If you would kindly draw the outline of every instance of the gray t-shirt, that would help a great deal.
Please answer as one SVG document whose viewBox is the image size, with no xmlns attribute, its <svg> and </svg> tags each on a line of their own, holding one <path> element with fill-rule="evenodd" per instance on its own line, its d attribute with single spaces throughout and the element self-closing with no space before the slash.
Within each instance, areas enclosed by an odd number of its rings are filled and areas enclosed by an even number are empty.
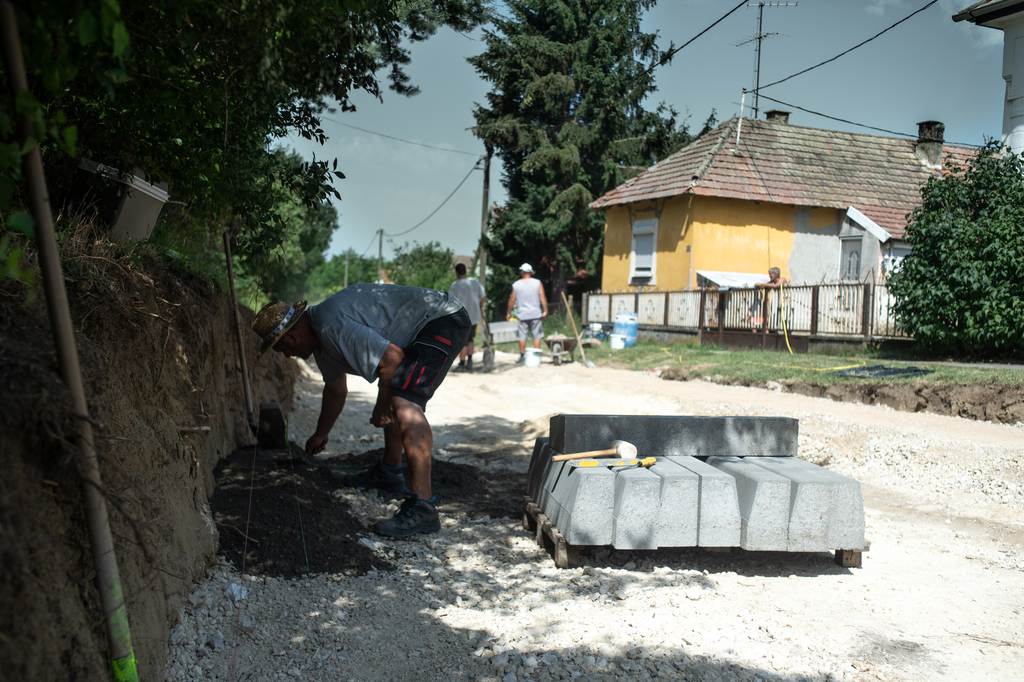
<svg viewBox="0 0 1024 682">
<path fill-rule="evenodd" d="M 425 325 L 434 320 L 459 311 L 463 305 L 447 292 L 422 288 L 382 284 L 359 284 L 345 288 L 319 304 L 308 308 L 306 312 L 320 343 L 313 353 L 325 382 L 329 383 L 344 373 L 360 375 L 370 383 L 377 379 L 380 361 L 390 342 L 405 349 Z"/>
<path fill-rule="evenodd" d="M 532 278 L 520 279 L 513 284 L 513 289 L 515 293 L 515 303 L 518 313 L 518 320 L 529 320 L 540 319 L 543 312 L 540 299 L 541 281 Z"/>
<path fill-rule="evenodd" d="M 466 277 L 468 278 L 456 279 L 451 285 L 449 291 L 455 297 L 463 304 L 466 309 L 472 324 L 479 324 L 480 320 L 480 300 L 486 296 L 485 291 L 483 287 L 477 279 Z"/>
</svg>

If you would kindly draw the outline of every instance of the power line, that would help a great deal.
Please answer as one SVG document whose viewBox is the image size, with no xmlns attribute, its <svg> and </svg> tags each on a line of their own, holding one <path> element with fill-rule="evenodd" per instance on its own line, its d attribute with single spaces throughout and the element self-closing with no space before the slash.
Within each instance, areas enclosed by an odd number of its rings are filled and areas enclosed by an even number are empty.
<svg viewBox="0 0 1024 682">
<path fill-rule="evenodd" d="M 465 152 L 460 150 L 449 149 L 427 144 L 404 139 L 366 129 L 349 124 L 327 117 L 321 117 L 325 120 L 353 129 L 366 133 L 393 140 L 414 145 L 453 153 L 457 153 L 467 155 L 478 156 L 478 153 Z"/>
<path fill-rule="evenodd" d="M 858 123 L 845 119 L 835 117 L 791 104 L 763 95 L 760 96 L 764 98 L 781 105 L 794 108 L 814 115 L 856 126 L 878 131 L 897 136 L 913 138 L 917 136 L 880 128 Z"/>
<path fill-rule="evenodd" d="M 377 239 L 377 235 L 375 231 L 373 236 L 370 241 L 368 245 L 360 256 L 360 258 L 363 258 L 372 246 Z"/>
<path fill-rule="evenodd" d="M 901 137 L 916 138 L 919 136 L 889 130 L 863 124 L 825 114 L 769 97 L 765 95 L 761 95 L 764 99 L 814 115 L 840 122 Z M 955 142 L 947 142 L 953 145 L 977 148 L 983 145 Z"/>
<path fill-rule="evenodd" d="M 406 235 L 419 227 L 425 223 L 443 207 L 461 187 L 477 168 L 477 163 L 485 157 L 481 156 L 467 174 L 456 187 L 440 205 L 425 218 L 411 228 L 403 232 L 395 234 L 383 233 L 389 237 L 398 237 Z"/>
<path fill-rule="evenodd" d="M 834 57 L 782 79 L 756 89 L 755 93 L 759 94 L 759 90 L 773 86 L 789 80 L 824 65 L 836 60 L 847 54 L 872 41 L 892 29 L 935 4 L 939 0 L 932 0 L 929 3 L 885 29 L 868 39 L 856 45 Z"/>
<path fill-rule="evenodd" d="M 659 58 L 658 62 L 639 74 L 636 79 L 643 77 L 659 66 L 665 65 L 674 55 L 709 31 L 733 13 L 742 7 L 747 4 L 748 0 L 743 0 L 739 4 L 702 31 L 681 46 L 670 51 Z"/>
</svg>

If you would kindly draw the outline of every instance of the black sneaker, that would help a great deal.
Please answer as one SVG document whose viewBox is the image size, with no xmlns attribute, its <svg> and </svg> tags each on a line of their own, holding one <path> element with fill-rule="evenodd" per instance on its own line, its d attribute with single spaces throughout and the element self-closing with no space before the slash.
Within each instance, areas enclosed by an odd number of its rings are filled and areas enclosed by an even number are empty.
<svg viewBox="0 0 1024 682">
<path fill-rule="evenodd" d="M 347 486 L 361 489 L 374 488 L 393 493 L 403 493 L 407 490 L 404 476 L 400 473 L 394 473 L 385 466 L 381 459 L 374 466 L 367 470 L 354 474 L 346 474 L 342 480 L 343 484 Z"/>
<path fill-rule="evenodd" d="M 517 364 L 525 364 L 525 354 L 521 354 L 518 359 L 516 363 Z"/>
<path fill-rule="evenodd" d="M 465 363 L 465 368 L 467 372 L 472 372 L 473 366 L 473 362 L 471 357 L 468 357 Z"/>
<path fill-rule="evenodd" d="M 415 493 L 406 498 L 399 509 L 392 518 L 378 521 L 373 525 L 373 531 L 378 534 L 393 537 L 407 537 L 419 532 L 427 533 L 440 531 L 441 526 L 439 516 L 434 505 L 427 501 L 419 498 Z"/>
</svg>

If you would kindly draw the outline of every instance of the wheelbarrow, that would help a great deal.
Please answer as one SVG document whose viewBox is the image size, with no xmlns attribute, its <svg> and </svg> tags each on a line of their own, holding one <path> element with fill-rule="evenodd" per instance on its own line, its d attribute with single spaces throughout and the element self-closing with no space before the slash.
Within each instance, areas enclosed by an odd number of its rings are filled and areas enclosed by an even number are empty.
<svg viewBox="0 0 1024 682">
<path fill-rule="evenodd" d="M 562 364 L 564 358 L 568 355 L 568 362 L 574 361 L 574 351 L 577 344 L 576 339 L 560 335 L 545 336 L 544 340 L 549 350 L 547 354 L 551 356 L 554 364 L 558 365 Z"/>
</svg>

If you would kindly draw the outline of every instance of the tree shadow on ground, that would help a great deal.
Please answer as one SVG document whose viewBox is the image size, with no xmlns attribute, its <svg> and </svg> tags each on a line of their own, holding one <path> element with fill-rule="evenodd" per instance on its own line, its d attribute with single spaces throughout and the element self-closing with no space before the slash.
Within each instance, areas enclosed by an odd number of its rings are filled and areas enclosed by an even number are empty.
<svg viewBox="0 0 1024 682">
<path fill-rule="evenodd" d="M 688 640 L 668 642 L 627 624 L 655 600 L 679 600 L 677 619 L 685 619 L 687 599 L 711 597 L 719 590 L 715 574 L 727 572 L 764 576 L 842 574 L 849 570 L 829 565 L 828 555 L 739 552 L 723 554 L 691 549 L 622 552 L 602 547 L 584 555 L 584 568 L 559 571 L 521 525 L 518 499 L 508 491 L 525 488 L 525 478 L 513 480 L 507 471 L 489 471 L 456 462 L 435 462 L 435 485 L 442 496 L 441 513 L 447 520 L 441 534 L 395 541 L 373 535 L 346 501 L 360 493 L 337 494 L 338 476 L 377 460 L 379 449 L 319 464 L 296 463 L 291 457 L 253 456 L 252 451 L 239 451 L 218 469 L 220 484 L 212 504 L 221 533 L 222 551 L 238 570 L 245 538 L 243 520 L 250 517 L 247 567 L 252 592 L 244 607 L 250 627 L 239 632 L 238 680 L 271 679 L 296 671 L 306 680 L 360 679 L 365 680 L 445 679 L 496 682 L 569 679 L 766 680 L 825 680 L 825 675 L 808 669 L 789 673 L 740 662 L 758 657 L 737 647 L 717 656 L 698 652 L 704 635 L 695 632 Z M 573 605 L 595 600 L 607 604 L 607 616 L 582 639 Z M 288 614 L 275 602 L 274 589 L 309 589 L 300 612 Z M 202 662 L 210 674 L 228 675 L 233 655 L 225 650 Z M 458 624 L 481 609 L 489 626 L 471 628 Z M 433 653 L 439 646 L 447 649 L 443 665 Z M 280 636 L 282 622 L 291 634 L 279 641 L 268 641 Z M 529 624 L 543 612 L 541 626 Z M 274 657 L 256 653 L 272 649 Z M 251 483 L 253 502 L 246 500 Z M 307 576 L 301 584 L 290 579 Z"/>
<path fill-rule="evenodd" d="M 616 637 L 596 636 L 577 646 L 559 646 L 555 642 L 564 623 L 555 621 L 544 624 L 550 636 L 526 638 L 507 621 L 496 617 L 488 627 L 460 627 L 445 621 L 458 620 L 453 608 L 432 610 L 409 591 L 401 574 L 371 573 L 357 586 L 349 579 L 321 574 L 302 584 L 282 582 L 272 588 L 260 577 L 251 583 L 241 619 L 249 627 L 224 635 L 225 647 L 207 654 L 210 660 L 201 661 L 209 679 L 263 680 L 292 677 L 311 681 L 353 679 L 368 682 L 419 679 L 490 682 L 573 679 L 598 681 L 656 679 L 680 681 L 704 680 L 823 681 L 827 675 L 812 671 L 789 673 L 731 660 L 727 657 L 695 653 L 695 647 L 683 642 L 666 646 L 649 644 L 639 637 L 629 644 Z M 308 589 L 311 597 L 298 612 L 283 612 L 275 598 L 282 590 Z M 313 595 L 329 595 L 315 601 Z"/>
</svg>

